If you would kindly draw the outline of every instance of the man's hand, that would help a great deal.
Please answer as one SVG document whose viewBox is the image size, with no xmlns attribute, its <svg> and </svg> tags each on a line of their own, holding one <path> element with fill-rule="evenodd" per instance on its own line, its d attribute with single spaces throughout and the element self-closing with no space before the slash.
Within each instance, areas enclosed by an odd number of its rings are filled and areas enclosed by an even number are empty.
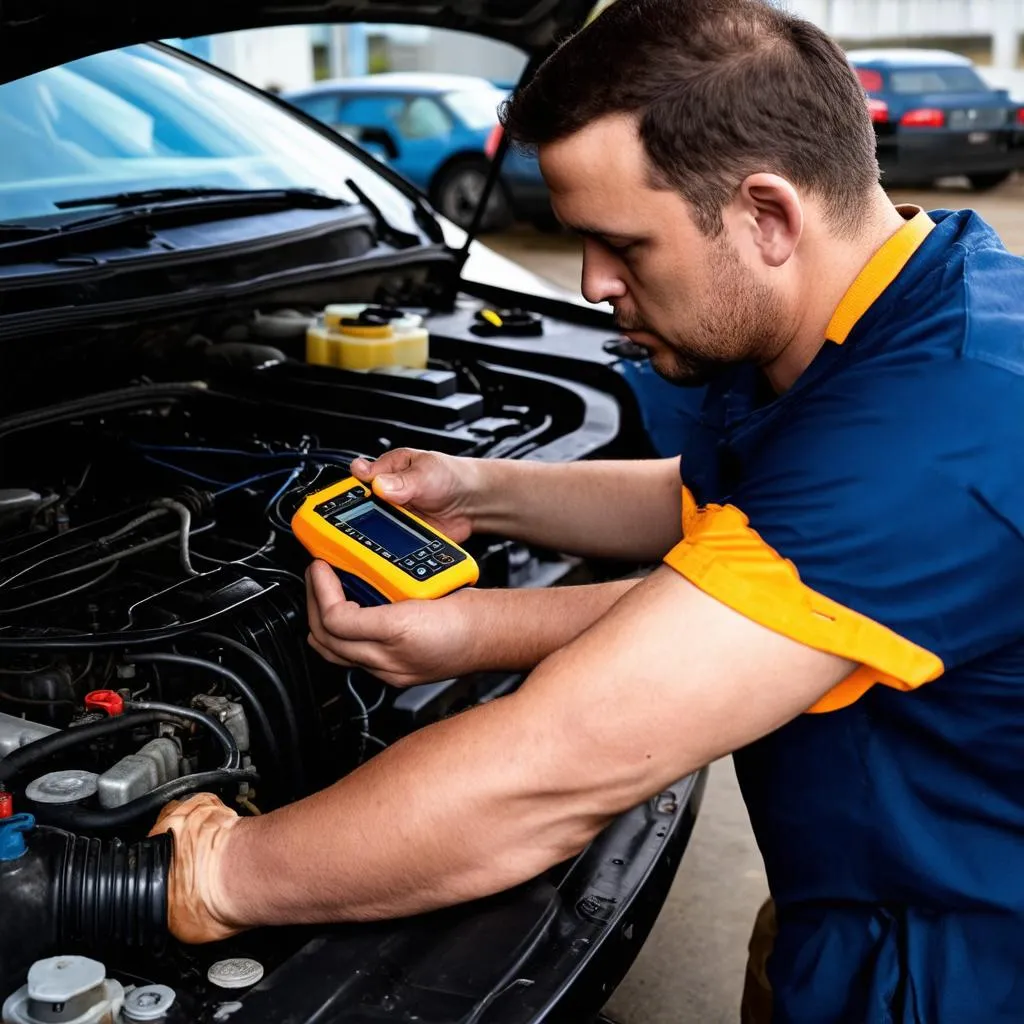
<svg viewBox="0 0 1024 1024">
<path fill-rule="evenodd" d="M 351 467 L 353 475 L 372 486 L 375 492 L 389 501 L 407 508 L 456 542 L 464 541 L 473 532 L 472 501 L 480 486 L 478 460 L 404 448 L 388 451 L 374 463 L 362 458 L 354 460 Z"/>
<path fill-rule="evenodd" d="M 549 463 L 503 459 L 468 458 L 402 448 L 384 453 L 375 463 L 359 458 L 352 462 L 352 474 L 371 485 L 379 496 L 409 509 L 455 541 L 461 542 L 474 533 L 496 534 L 551 549 L 580 555 L 641 561 L 658 560 L 681 539 L 681 485 L 678 459 L 584 461 L 573 463 Z"/>
<path fill-rule="evenodd" d="M 243 820 L 212 794 L 201 793 L 182 801 L 171 801 L 163 808 L 150 836 L 169 832 L 173 835 L 174 849 L 168 883 L 168 923 L 171 932 L 178 940 L 187 943 L 203 943 L 221 940 L 238 933 L 242 928 L 233 924 L 220 889 L 219 879 L 227 836 Z"/>
<path fill-rule="evenodd" d="M 314 562 L 307 571 L 307 599 L 311 646 L 327 660 L 339 666 L 364 668 L 391 685 L 406 686 L 486 669 L 529 670 L 554 651 L 575 639 L 640 581 L 631 579 L 584 586 L 511 590 L 467 589 L 434 601 L 403 601 L 392 605 L 364 608 L 347 600 L 335 572 L 324 562 Z"/>
<path fill-rule="evenodd" d="M 339 666 L 365 669 L 390 685 L 402 687 L 449 677 L 478 668 L 482 630 L 474 628 L 471 610 L 472 591 L 464 591 L 433 601 L 411 600 L 381 606 L 364 608 L 346 598 L 336 573 L 325 562 L 315 561 L 306 572 L 310 646 L 329 661 Z"/>
</svg>

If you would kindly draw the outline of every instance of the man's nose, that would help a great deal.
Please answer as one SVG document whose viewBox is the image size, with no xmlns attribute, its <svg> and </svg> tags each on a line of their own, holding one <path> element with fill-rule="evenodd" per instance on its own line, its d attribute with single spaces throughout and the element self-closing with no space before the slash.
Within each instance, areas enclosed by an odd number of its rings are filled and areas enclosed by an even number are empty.
<svg viewBox="0 0 1024 1024">
<path fill-rule="evenodd" d="M 601 249 L 596 243 L 586 240 L 584 244 L 581 291 L 587 301 L 595 304 L 624 297 L 626 293 L 626 286 L 623 280 L 618 262 L 609 254 Z"/>
</svg>

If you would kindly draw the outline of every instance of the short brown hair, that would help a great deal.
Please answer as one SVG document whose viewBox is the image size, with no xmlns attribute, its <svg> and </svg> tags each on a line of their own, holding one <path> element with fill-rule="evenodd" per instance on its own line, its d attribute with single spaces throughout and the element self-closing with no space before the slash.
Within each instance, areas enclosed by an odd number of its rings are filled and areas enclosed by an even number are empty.
<svg viewBox="0 0 1024 1024">
<path fill-rule="evenodd" d="M 722 211 L 748 174 L 774 172 L 823 199 L 828 217 L 839 228 L 852 229 L 861 203 L 879 179 L 874 136 L 863 90 L 840 47 L 823 31 L 760 0 L 616 0 L 589 25 L 563 43 L 523 88 L 504 104 L 500 117 L 513 143 L 532 147 L 563 139 L 606 115 L 625 114 L 637 117 L 639 135 L 651 163 L 655 187 L 675 189 L 692 205 L 699 228 L 710 236 L 722 230 Z"/>
</svg>

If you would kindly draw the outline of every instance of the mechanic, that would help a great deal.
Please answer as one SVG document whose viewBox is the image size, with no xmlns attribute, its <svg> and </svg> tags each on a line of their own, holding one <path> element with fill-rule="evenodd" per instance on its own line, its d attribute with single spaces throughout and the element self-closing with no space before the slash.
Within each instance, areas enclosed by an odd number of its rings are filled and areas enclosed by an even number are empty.
<svg viewBox="0 0 1024 1024">
<path fill-rule="evenodd" d="M 613 304 L 621 330 L 649 350 L 656 370 L 681 385 L 709 382 L 700 435 L 680 441 L 681 459 L 549 465 L 395 451 L 353 470 L 458 540 L 478 530 L 592 555 L 661 561 L 644 580 L 536 591 L 465 590 L 442 600 L 363 609 L 347 601 L 332 570 L 318 562 L 308 572 L 310 643 L 335 665 L 363 667 L 397 687 L 484 668 L 533 669 L 518 692 L 407 736 L 328 790 L 259 818 L 240 818 L 207 794 L 168 808 L 156 828 L 175 832 L 170 926 L 186 942 L 216 939 L 254 925 L 400 917 L 513 887 L 578 852 L 617 815 L 732 751 L 776 904 L 778 933 L 768 967 L 777 1022 L 999 1022 L 1024 1019 L 1024 265 L 974 213 L 895 208 L 881 188 L 865 98 L 840 49 L 818 29 L 758 0 L 619 0 L 556 52 L 502 114 L 511 137 L 536 145 L 558 218 L 584 238 L 583 294 Z"/>
</svg>

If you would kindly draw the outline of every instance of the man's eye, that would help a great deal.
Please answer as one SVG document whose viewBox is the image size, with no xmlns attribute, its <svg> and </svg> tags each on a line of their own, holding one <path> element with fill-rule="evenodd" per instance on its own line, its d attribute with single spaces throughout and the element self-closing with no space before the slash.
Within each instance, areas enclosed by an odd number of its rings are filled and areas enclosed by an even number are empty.
<svg viewBox="0 0 1024 1024">
<path fill-rule="evenodd" d="M 638 244 L 637 242 L 631 242 L 616 244 L 610 242 L 606 242 L 606 246 L 610 251 L 619 256 L 625 256 L 635 250 Z"/>
</svg>

